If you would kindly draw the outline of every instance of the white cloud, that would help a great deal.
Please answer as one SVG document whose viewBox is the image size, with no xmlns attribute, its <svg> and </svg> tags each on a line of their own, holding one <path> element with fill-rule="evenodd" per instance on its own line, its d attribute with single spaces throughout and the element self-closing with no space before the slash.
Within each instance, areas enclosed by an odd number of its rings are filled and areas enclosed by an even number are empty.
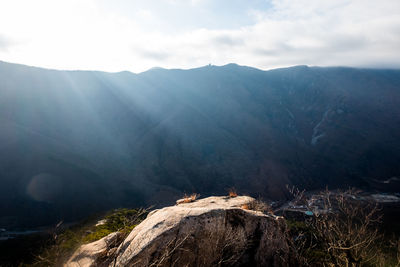
<svg viewBox="0 0 400 267">
<path fill-rule="evenodd" d="M 0 52 L 1 50 L 6 51 L 8 47 L 12 45 L 12 42 L 5 36 L 0 34 Z"/>
<path fill-rule="evenodd" d="M 95 69 L 111 71 L 128 70 L 139 72 L 155 66 L 171 68 L 191 68 L 211 63 L 218 65 L 233 62 L 265 69 L 302 64 L 315 65 L 335 65 L 381 67 L 400 67 L 400 1 L 396 0 L 369 1 L 353 0 L 275 0 L 271 2 L 272 8 L 265 10 L 255 9 L 250 6 L 242 12 L 254 15 L 255 24 L 233 28 L 220 29 L 192 26 L 190 21 L 161 20 L 150 6 L 139 5 L 137 0 L 131 15 L 105 9 L 95 0 L 38 0 L 34 1 L 24 0 L 5 1 L 0 0 L 0 36 L 6 36 L 18 41 L 0 50 L 0 60 L 8 61 L 61 69 Z M 180 0 L 164 0 L 177 8 L 182 8 L 182 14 L 188 5 Z M 159 30 L 161 24 L 169 24 L 169 29 L 186 26 L 183 31 L 167 30 Z M 189 2 L 193 5 L 202 5 L 202 13 L 207 5 L 207 0 Z M 207 22 L 207 12 L 203 18 Z"/>
</svg>

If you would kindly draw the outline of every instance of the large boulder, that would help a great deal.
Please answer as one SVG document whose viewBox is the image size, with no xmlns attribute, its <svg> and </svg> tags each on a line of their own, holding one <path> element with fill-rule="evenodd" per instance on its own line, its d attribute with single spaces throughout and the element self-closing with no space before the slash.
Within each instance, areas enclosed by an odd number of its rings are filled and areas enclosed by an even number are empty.
<svg viewBox="0 0 400 267">
<path fill-rule="evenodd" d="M 111 252 L 115 252 L 116 248 L 121 242 L 121 235 L 118 231 L 110 234 L 103 238 L 97 241 L 87 244 L 83 245 L 75 252 L 64 266 L 65 267 L 102 266 L 108 266 L 113 257 Z"/>
<path fill-rule="evenodd" d="M 133 230 L 112 254 L 102 263 L 111 266 L 243 266 L 288 266 L 291 260 L 290 249 L 285 236 L 286 228 L 285 222 L 279 217 L 250 209 L 255 201 L 253 198 L 245 196 L 231 197 L 211 197 L 158 210 L 149 214 L 147 218 Z M 96 266 L 92 264 L 80 266 Z"/>
</svg>

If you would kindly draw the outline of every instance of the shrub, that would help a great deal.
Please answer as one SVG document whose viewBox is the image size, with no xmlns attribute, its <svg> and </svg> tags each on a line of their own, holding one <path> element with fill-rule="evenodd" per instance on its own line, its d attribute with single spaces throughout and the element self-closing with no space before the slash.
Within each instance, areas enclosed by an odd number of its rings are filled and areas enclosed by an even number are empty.
<svg viewBox="0 0 400 267">
<path fill-rule="evenodd" d="M 337 266 L 373 266 L 380 265 L 382 257 L 382 251 L 383 235 L 379 233 L 378 227 L 381 220 L 380 210 L 376 203 L 359 196 L 360 192 L 353 189 L 333 192 L 328 190 L 323 191 L 310 197 L 306 197 L 303 191 L 291 189 L 295 198 L 292 202 L 297 206 L 299 202 L 309 211 L 313 211 L 313 217 L 304 217 L 304 222 L 294 222 L 287 219 L 287 224 L 290 230 L 294 245 L 297 249 L 300 255 L 304 257 L 310 265 Z"/>
<path fill-rule="evenodd" d="M 235 188 L 230 188 L 229 191 L 229 197 L 233 198 L 238 196 L 238 195 Z"/>
<path fill-rule="evenodd" d="M 185 194 L 183 198 L 183 203 L 187 203 L 194 202 L 199 196 L 198 194 L 194 193 L 189 196 Z"/>
<path fill-rule="evenodd" d="M 104 218 L 104 223 L 96 226 L 94 221 L 86 222 L 72 227 L 58 234 L 54 233 L 54 239 L 45 247 L 43 249 L 40 255 L 36 256 L 37 260 L 31 266 L 61 266 L 72 254 L 80 245 L 96 241 L 110 234 L 110 233 L 119 231 L 125 236 L 129 234 L 135 226 L 137 226 L 147 215 L 148 211 L 145 209 L 118 209 L 113 211 Z"/>
</svg>

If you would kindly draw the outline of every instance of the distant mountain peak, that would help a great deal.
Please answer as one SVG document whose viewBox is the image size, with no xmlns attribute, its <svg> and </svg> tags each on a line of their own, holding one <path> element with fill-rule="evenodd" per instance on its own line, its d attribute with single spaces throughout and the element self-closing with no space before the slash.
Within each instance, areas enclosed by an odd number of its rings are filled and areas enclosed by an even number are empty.
<svg viewBox="0 0 400 267">
<path fill-rule="evenodd" d="M 151 68 L 150 67 L 149 71 L 156 70 L 165 70 L 167 69 L 160 67 L 156 66 Z"/>
</svg>

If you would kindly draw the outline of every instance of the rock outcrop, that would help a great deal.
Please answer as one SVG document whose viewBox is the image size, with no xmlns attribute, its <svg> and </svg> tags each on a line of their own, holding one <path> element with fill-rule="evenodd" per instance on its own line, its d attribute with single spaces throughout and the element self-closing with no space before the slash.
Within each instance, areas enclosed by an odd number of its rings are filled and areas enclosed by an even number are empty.
<svg viewBox="0 0 400 267">
<path fill-rule="evenodd" d="M 103 238 L 97 241 L 87 244 L 83 245 L 75 252 L 64 266 L 67 267 L 98 266 L 108 266 L 113 254 L 116 250 L 117 246 L 121 243 L 121 235 L 118 231 L 110 234 Z"/>
<path fill-rule="evenodd" d="M 286 226 L 283 220 L 273 215 L 268 215 L 258 211 L 248 209 L 255 200 L 246 196 L 239 196 L 234 198 L 224 197 L 211 197 L 188 203 L 184 203 L 154 211 L 127 236 L 117 249 L 107 250 L 107 241 L 102 240 L 82 246 L 68 262 L 66 266 L 205 266 L 288 266 L 290 261 L 290 248 L 285 237 Z"/>
</svg>

